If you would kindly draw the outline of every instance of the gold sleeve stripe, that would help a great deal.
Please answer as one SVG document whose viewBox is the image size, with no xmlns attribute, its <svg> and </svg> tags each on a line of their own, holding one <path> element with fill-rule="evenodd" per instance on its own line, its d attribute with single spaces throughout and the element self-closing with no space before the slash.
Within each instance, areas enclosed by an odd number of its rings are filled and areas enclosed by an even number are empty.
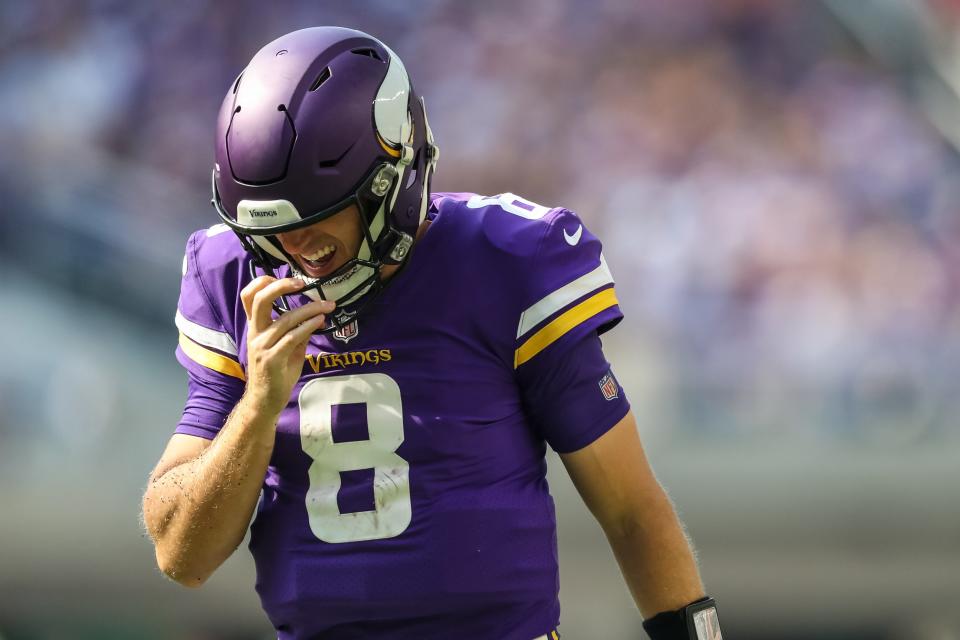
<svg viewBox="0 0 960 640">
<path fill-rule="evenodd" d="M 515 369 L 528 361 L 571 330 L 586 320 L 606 309 L 618 304 L 614 288 L 608 288 L 594 295 L 568 310 L 535 333 L 515 351 Z"/>
<path fill-rule="evenodd" d="M 245 372 L 239 363 L 227 357 L 207 349 L 193 341 L 184 334 L 180 332 L 179 344 L 184 353 L 191 359 L 201 365 L 210 369 L 246 381 Z"/>
<path fill-rule="evenodd" d="M 552 640 L 559 640 L 559 637 L 555 629 L 552 631 L 551 632 L 551 636 Z"/>
</svg>

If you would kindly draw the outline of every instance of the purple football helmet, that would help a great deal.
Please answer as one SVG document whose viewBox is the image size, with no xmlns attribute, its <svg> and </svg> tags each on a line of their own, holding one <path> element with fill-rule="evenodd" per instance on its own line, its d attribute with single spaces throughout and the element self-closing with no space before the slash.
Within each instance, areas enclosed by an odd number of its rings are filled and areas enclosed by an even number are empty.
<svg viewBox="0 0 960 640">
<path fill-rule="evenodd" d="M 285 263 L 308 284 L 301 292 L 312 298 L 337 300 L 339 310 L 356 311 L 380 288 L 380 267 L 399 264 L 406 258 L 427 209 L 430 182 L 439 154 L 427 121 L 424 101 L 415 94 L 402 62 L 386 45 L 364 32 L 335 27 L 315 27 L 292 32 L 269 43 L 257 53 L 230 88 L 221 107 L 217 125 L 216 162 L 212 178 L 213 203 L 223 221 L 234 230 L 259 267 L 269 272 Z M 359 210 L 364 238 L 358 254 L 333 273 L 318 279 L 308 277 L 273 235 L 302 228 L 335 215 L 353 203 Z M 334 321 L 330 331 L 342 324 Z"/>
</svg>

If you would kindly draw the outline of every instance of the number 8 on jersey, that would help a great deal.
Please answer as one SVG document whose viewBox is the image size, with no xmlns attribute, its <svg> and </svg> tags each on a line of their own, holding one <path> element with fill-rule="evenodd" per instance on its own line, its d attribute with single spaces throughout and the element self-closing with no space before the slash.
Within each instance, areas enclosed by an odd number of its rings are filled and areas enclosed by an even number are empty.
<svg viewBox="0 0 960 640">
<path fill-rule="evenodd" d="M 361 374 L 313 379 L 305 384 L 299 395 L 301 421 L 300 432 L 302 449 L 313 459 L 308 472 L 310 485 L 305 500 L 311 530 L 317 538 L 329 543 L 353 542 L 389 538 L 399 535 L 408 527 L 411 519 L 411 504 L 409 486 L 409 464 L 395 452 L 404 440 L 402 403 L 399 386 L 393 379 L 383 374 Z M 374 472 L 373 488 L 374 510 L 341 514 L 337 500 L 341 484 L 340 473 L 372 468 Z M 334 440 L 334 421 L 335 407 L 343 405 L 361 405 L 365 408 L 368 439 L 344 442 Z"/>
</svg>

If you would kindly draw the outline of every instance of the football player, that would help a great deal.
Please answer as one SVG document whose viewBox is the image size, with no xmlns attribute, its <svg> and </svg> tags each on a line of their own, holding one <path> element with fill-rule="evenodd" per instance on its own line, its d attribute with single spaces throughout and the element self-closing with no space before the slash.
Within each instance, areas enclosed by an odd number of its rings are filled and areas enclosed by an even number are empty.
<svg viewBox="0 0 960 640">
<path fill-rule="evenodd" d="M 219 114 L 212 193 L 222 223 L 193 234 L 187 244 L 176 324 L 180 332 L 177 357 L 189 376 L 184 413 L 148 483 L 142 507 L 161 571 L 184 586 L 200 586 L 238 547 L 249 525 L 261 602 L 280 639 L 556 639 L 559 620 L 556 520 L 545 476 L 545 446 L 556 449 L 587 505 L 602 525 L 652 639 L 719 639 L 714 602 L 705 596 L 690 547 L 670 502 L 648 466 L 627 400 L 602 351 L 599 336 L 622 318 L 600 243 L 570 210 L 541 206 L 511 194 L 429 193 L 438 154 L 422 99 L 414 92 L 402 62 L 385 44 L 363 32 L 322 26 L 287 34 L 262 48 L 230 87 Z"/>
</svg>

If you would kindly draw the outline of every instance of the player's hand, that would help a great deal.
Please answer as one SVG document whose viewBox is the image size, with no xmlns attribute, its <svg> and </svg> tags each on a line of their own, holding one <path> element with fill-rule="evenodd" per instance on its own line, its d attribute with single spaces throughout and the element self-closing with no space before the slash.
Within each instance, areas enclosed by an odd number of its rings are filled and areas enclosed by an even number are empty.
<svg viewBox="0 0 960 640">
<path fill-rule="evenodd" d="M 293 387 L 301 375 L 307 344 L 312 334 L 326 324 L 326 315 L 334 309 L 335 303 L 331 301 L 314 301 L 286 313 L 274 320 L 272 316 L 272 304 L 282 295 L 293 293 L 305 285 L 297 278 L 276 279 L 266 275 L 253 280 L 241 291 L 240 296 L 248 321 L 247 346 L 247 393 L 260 408 L 279 414 L 288 401 Z"/>
</svg>

